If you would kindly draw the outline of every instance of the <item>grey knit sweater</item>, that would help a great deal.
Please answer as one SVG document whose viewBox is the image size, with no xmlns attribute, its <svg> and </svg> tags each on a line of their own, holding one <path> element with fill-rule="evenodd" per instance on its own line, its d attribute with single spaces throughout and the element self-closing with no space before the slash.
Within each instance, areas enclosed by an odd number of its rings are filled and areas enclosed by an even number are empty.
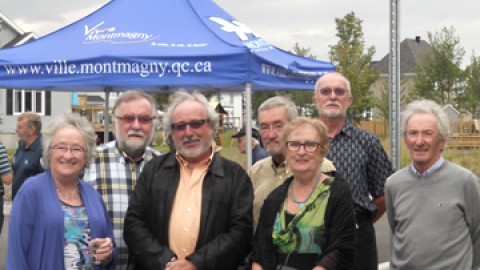
<svg viewBox="0 0 480 270">
<path fill-rule="evenodd" d="M 391 230 L 391 269 L 407 269 L 412 270 L 419 269 L 478 269 L 480 265 L 480 185 L 478 177 L 468 170 L 445 160 L 442 166 L 426 177 L 418 177 L 409 166 L 399 171 L 387 179 L 385 190 L 385 196 L 387 207 L 387 215 Z"/>
</svg>

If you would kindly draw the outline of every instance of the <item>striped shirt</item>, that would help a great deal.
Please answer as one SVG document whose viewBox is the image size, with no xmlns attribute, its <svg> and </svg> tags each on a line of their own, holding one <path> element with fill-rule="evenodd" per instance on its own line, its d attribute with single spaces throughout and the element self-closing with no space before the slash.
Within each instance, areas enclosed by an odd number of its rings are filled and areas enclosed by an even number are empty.
<svg viewBox="0 0 480 270">
<path fill-rule="evenodd" d="M 149 147 L 147 147 L 143 157 L 139 160 L 132 160 L 121 151 L 117 147 L 116 141 L 111 141 L 97 148 L 97 156 L 85 173 L 84 180 L 93 185 L 100 193 L 104 201 L 113 226 L 113 231 L 116 243 L 119 259 L 116 269 L 127 269 L 128 250 L 123 240 L 123 224 L 130 196 L 136 185 L 137 179 L 146 162 L 161 153 Z"/>
<path fill-rule="evenodd" d="M 12 172 L 8 161 L 8 156 L 5 148 L 3 144 L 1 142 L 0 144 L 0 176 L 2 176 L 8 174 Z M 0 197 L 3 196 L 4 192 L 4 190 L 2 182 L 0 180 Z"/>
</svg>

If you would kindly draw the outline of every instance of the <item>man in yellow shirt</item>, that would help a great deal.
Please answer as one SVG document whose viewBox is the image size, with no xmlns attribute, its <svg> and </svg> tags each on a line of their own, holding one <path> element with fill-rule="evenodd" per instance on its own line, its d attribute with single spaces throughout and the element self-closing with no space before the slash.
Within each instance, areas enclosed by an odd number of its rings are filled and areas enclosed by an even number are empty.
<svg viewBox="0 0 480 270">
<path fill-rule="evenodd" d="M 124 239 L 129 248 L 131 257 L 136 269 L 176 269 L 193 270 L 198 269 L 221 270 L 235 270 L 251 249 L 252 228 L 252 212 L 253 190 L 249 177 L 239 164 L 224 158 L 214 151 L 215 147 L 213 140 L 218 122 L 218 114 L 209 106 L 206 98 L 198 93 L 177 92 L 173 95 L 163 121 L 167 133 L 172 135 L 176 151 L 153 159 L 144 168 L 131 198 L 125 220 Z"/>
</svg>

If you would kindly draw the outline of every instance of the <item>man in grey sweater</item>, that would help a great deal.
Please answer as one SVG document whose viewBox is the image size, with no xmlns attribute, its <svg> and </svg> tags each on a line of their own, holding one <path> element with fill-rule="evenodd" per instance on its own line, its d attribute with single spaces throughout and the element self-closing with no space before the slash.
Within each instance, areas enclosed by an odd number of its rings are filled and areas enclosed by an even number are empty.
<svg viewBox="0 0 480 270">
<path fill-rule="evenodd" d="M 443 158 L 442 153 L 445 147 L 449 132 L 449 124 L 448 117 L 439 105 L 429 100 L 420 100 L 409 104 L 403 114 L 403 122 L 404 140 L 412 158 L 412 164 L 394 174 L 386 180 L 385 195 L 388 219 L 391 230 L 391 256 L 390 269 L 479 269 L 480 265 L 480 185 L 478 177 L 470 171 Z"/>
</svg>

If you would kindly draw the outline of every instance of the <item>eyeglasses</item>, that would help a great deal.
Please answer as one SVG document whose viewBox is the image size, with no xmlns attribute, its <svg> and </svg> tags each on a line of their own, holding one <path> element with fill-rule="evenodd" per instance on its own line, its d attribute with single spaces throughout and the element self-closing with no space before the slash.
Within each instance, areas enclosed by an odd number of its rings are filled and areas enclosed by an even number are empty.
<svg viewBox="0 0 480 270">
<path fill-rule="evenodd" d="M 274 132 L 278 133 L 282 132 L 284 125 L 281 123 L 275 123 L 271 125 L 265 124 L 261 124 L 260 127 L 260 132 L 267 132 L 271 130 L 276 131 Z"/>
<path fill-rule="evenodd" d="M 126 123 L 130 124 L 134 122 L 136 119 L 141 124 L 148 124 L 152 122 L 152 120 L 156 118 L 155 116 L 142 115 L 142 116 L 129 115 L 126 115 L 122 116 L 116 116 L 116 118 Z"/>
<path fill-rule="evenodd" d="M 346 89 L 342 88 L 336 88 L 332 89 L 332 88 L 327 87 L 319 90 L 317 91 L 323 96 L 331 96 L 332 92 L 334 92 L 336 96 L 344 96 L 346 93 L 347 92 Z"/>
<path fill-rule="evenodd" d="M 65 154 L 69 151 L 75 156 L 80 156 L 84 154 L 85 153 L 85 149 L 84 148 L 79 146 L 75 146 L 69 147 L 65 145 L 55 145 L 49 148 L 60 154 Z"/>
<path fill-rule="evenodd" d="M 188 122 L 184 122 L 184 121 L 176 123 L 172 123 L 172 125 L 171 126 L 174 131 L 184 131 L 188 125 L 189 127 L 193 129 L 199 129 L 209 120 L 202 119 L 200 120 L 192 120 Z"/>
<path fill-rule="evenodd" d="M 429 129 L 420 131 L 419 130 L 415 130 L 411 129 L 413 130 L 408 130 L 405 132 L 405 136 L 409 139 L 414 139 L 418 138 L 419 135 L 425 139 L 431 139 L 436 135 L 434 131 Z"/>
<path fill-rule="evenodd" d="M 298 141 L 287 141 L 286 144 L 287 149 L 291 151 L 299 151 L 302 146 L 303 146 L 306 151 L 312 153 L 316 151 L 319 147 L 324 148 L 322 147 L 324 146 L 319 143 L 311 141 L 306 141 L 305 143 L 301 143 Z"/>
</svg>

